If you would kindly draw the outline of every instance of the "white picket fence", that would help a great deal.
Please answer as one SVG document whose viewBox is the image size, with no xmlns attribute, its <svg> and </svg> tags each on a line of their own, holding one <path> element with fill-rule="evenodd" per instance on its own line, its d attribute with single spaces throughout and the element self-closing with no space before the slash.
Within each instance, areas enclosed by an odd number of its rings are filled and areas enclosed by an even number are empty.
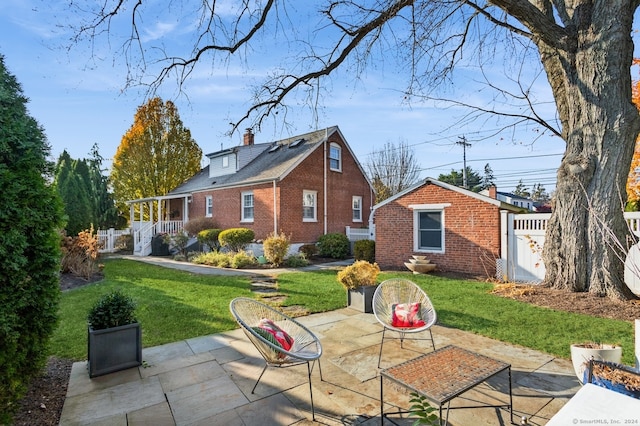
<svg viewBox="0 0 640 426">
<path fill-rule="evenodd" d="M 544 244 L 546 227 L 551 214 L 547 213 L 517 214 L 502 212 L 502 226 L 501 259 L 498 259 L 497 268 L 497 278 L 504 281 L 527 282 L 534 283 L 541 282 L 544 278 L 546 270 L 542 258 L 542 248 Z M 640 212 L 625 212 L 624 215 L 631 231 L 640 237 Z"/>
<path fill-rule="evenodd" d="M 128 228 L 123 230 L 116 230 L 113 228 L 105 230 L 98 230 L 97 232 L 99 248 L 99 253 L 112 253 L 116 251 L 116 243 L 118 238 L 123 235 L 130 235 L 132 231 Z"/>
</svg>

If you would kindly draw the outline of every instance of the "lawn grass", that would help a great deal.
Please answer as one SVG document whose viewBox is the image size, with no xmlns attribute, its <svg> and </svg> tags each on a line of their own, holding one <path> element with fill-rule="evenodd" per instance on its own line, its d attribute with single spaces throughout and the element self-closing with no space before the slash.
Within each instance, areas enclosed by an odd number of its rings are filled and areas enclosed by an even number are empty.
<svg viewBox="0 0 640 426">
<path fill-rule="evenodd" d="M 103 281 L 72 290 L 63 292 L 60 307 L 60 322 L 52 338 L 51 353 L 57 356 L 77 360 L 86 359 L 87 349 L 87 329 L 86 316 L 89 309 L 101 295 L 115 289 L 120 289 L 134 298 L 138 305 L 136 312 L 137 318 L 142 326 L 143 347 L 149 347 L 181 340 L 187 338 L 217 333 L 235 328 L 236 324 L 229 311 L 229 303 L 234 297 L 251 296 L 249 279 L 245 277 L 200 275 L 147 264 L 140 262 L 120 259 L 106 261 L 104 271 L 105 277 Z"/>
<path fill-rule="evenodd" d="M 232 329 L 237 327 L 229 312 L 228 304 L 234 297 L 251 296 L 249 278 L 243 277 L 197 275 L 129 260 L 110 260 L 105 263 L 105 278 L 102 282 L 62 293 L 61 306 L 61 322 L 53 337 L 52 354 L 77 360 L 86 359 L 86 313 L 95 300 L 104 293 L 120 287 L 138 301 L 138 318 L 143 328 L 143 346 L 148 347 Z M 399 272 L 382 272 L 379 280 L 402 276 L 418 283 L 428 294 L 436 309 L 440 325 L 463 330 L 534 349 L 569 359 L 569 344 L 587 341 L 604 341 L 623 345 L 623 362 L 633 364 L 633 325 L 627 322 L 593 317 L 542 308 L 490 294 L 493 285 L 489 283 Z M 346 307 L 346 291 L 337 280 L 335 271 L 286 272 L 278 277 L 279 292 L 287 296 L 283 306 L 302 305 L 311 313 L 330 311 Z"/>
</svg>

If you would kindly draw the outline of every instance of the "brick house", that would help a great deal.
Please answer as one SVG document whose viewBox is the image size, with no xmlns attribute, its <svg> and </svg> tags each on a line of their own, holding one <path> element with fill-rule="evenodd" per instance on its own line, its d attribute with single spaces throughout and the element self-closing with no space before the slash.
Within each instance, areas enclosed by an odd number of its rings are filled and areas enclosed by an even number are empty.
<svg viewBox="0 0 640 426">
<path fill-rule="evenodd" d="M 496 272 L 496 259 L 500 258 L 500 210 L 520 212 L 522 209 L 496 199 L 496 187 L 491 187 L 489 197 L 430 178 L 426 178 L 413 186 L 377 204 L 373 208 L 370 221 L 375 223 L 376 260 L 382 269 L 406 269 L 404 265 L 413 255 L 426 255 L 428 259 L 437 264 L 438 270 L 474 274 L 494 277 Z"/>
<path fill-rule="evenodd" d="M 142 231 L 133 237 L 137 252 L 145 256 L 150 249 L 141 249 L 157 232 L 171 232 L 190 220 L 201 217 L 211 217 L 220 229 L 243 227 L 252 229 L 257 239 L 263 239 L 273 232 L 283 232 L 291 238 L 292 244 L 314 243 L 324 233 L 345 232 L 345 227 L 366 227 L 374 196 L 373 189 L 364 171 L 337 126 L 328 128 L 269 143 L 254 143 L 255 136 L 249 128 L 243 137 L 243 145 L 207 154 L 209 164 L 193 177 L 164 196 L 131 201 L 131 222 L 135 225 L 133 204 L 138 203 L 140 218 L 147 204 L 148 227 L 155 228 L 144 237 Z M 132 228 L 144 228 L 142 223 Z M 153 214 L 161 220 L 154 221 Z"/>
</svg>

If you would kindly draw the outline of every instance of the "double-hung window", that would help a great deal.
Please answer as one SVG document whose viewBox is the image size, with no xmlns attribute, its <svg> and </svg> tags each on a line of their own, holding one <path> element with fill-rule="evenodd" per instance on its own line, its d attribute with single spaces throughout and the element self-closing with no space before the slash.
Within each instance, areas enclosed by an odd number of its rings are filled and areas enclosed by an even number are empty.
<svg viewBox="0 0 640 426">
<path fill-rule="evenodd" d="M 317 191 L 303 190 L 303 198 L 302 202 L 303 206 L 303 222 L 313 222 L 317 221 Z"/>
<path fill-rule="evenodd" d="M 329 154 L 330 170 L 335 171 L 342 171 L 341 151 L 341 146 L 335 143 L 330 143 Z"/>
<path fill-rule="evenodd" d="M 210 196 L 206 196 L 205 201 L 205 217 L 212 217 L 213 215 L 213 197 L 209 195 Z"/>
<path fill-rule="evenodd" d="M 444 208 L 451 204 L 427 204 L 425 205 L 408 206 L 414 210 L 414 251 L 419 252 L 429 252 L 444 253 L 445 249 L 445 219 Z"/>
<path fill-rule="evenodd" d="M 352 218 L 353 222 L 362 222 L 362 197 L 360 196 L 353 196 L 352 199 Z"/>
<path fill-rule="evenodd" d="M 253 192 L 242 192 L 241 196 L 242 200 L 242 206 L 241 208 L 242 212 L 241 221 L 246 222 L 253 222 L 254 218 L 254 197 Z"/>
</svg>

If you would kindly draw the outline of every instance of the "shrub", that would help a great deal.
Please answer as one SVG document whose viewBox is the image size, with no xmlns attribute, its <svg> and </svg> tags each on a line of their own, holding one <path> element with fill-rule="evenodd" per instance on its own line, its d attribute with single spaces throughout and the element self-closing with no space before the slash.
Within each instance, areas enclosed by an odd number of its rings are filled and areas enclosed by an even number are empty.
<svg viewBox="0 0 640 426">
<path fill-rule="evenodd" d="M 116 239 L 116 241 L 115 246 L 118 250 L 132 253 L 134 248 L 133 239 L 133 235 L 131 234 L 124 234 L 120 236 Z"/>
<path fill-rule="evenodd" d="M 265 239 L 263 243 L 264 255 L 269 262 L 276 266 L 280 266 L 283 262 L 288 253 L 290 245 L 290 239 L 283 233 L 278 234 L 272 233 Z"/>
<path fill-rule="evenodd" d="M 97 330 L 121 326 L 137 322 L 135 315 L 136 304 L 132 298 L 126 295 L 119 290 L 115 291 L 105 294 L 99 299 L 96 302 L 89 311 L 87 318 L 88 324 L 93 330 Z"/>
<path fill-rule="evenodd" d="M 232 228 L 221 231 L 218 238 L 221 245 L 222 246 L 233 252 L 238 252 L 243 251 L 247 244 L 251 243 L 255 237 L 254 233 L 251 229 L 243 228 Z"/>
<path fill-rule="evenodd" d="M 242 250 L 234 254 L 231 259 L 230 266 L 235 269 L 244 268 L 258 264 L 255 258 L 252 254 Z"/>
<path fill-rule="evenodd" d="M 308 259 L 317 254 L 318 252 L 318 248 L 316 244 L 304 244 L 297 250 L 301 253 Z"/>
<path fill-rule="evenodd" d="M 88 279 L 99 270 L 97 260 L 99 256 L 98 245 L 98 239 L 92 228 L 81 232 L 75 237 L 63 236 L 61 250 L 62 254 L 61 269 L 61 273 L 68 273 Z"/>
<path fill-rule="evenodd" d="M 201 253 L 190 261 L 194 263 L 199 264 L 203 264 L 222 268 L 229 267 L 231 263 L 231 256 L 227 253 L 217 252 Z"/>
<path fill-rule="evenodd" d="M 27 101 L 16 78 L 7 71 L 3 56 L 0 55 L 0 152 L 0 186 L 2 190 L 2 207 L 0 211 L 0 301 L 0 424 L 12 424 L 11 417 L 16 407 L 16 403 L 24 394 L 30 381 L 41 372 L 46 362 L 48 341 L 56 326 L 60 293 L 59 281 L 60 261 L 60 240 L 59 231 L 63 226 L 63 209 L 59 196 L 51 185 L 53 164 L 47 161 L 50 151 L 42 130 L 37 121 L 28 114 Z"/>
<path fill-rule="evenodd" d="M 370 263 L 363 260 L 354 262 L 352 265 L 345 267 L 342 271 L 338 272 L 337 279 L 346 289 L 350 290 L 361 286 L 376 285 L 378 274 L 380 273 L 380 269 L 376 263 Z"/>
<path fill-rule="evenodd" d="M 185 260 L 187 257 L 186 249 L 189 242 L 189 237 L 186 232 L 182 231 L 175 234 L 167 234 L 163 237 L 163 241 L 167 244 L 174 247 Z"/>
<path fill-rule="evenodd" d="M 350 248 L 350 243 L 347 236 L 341 233 L 331 233 L 320 236 L 318 243 L 319 255 L 339 259 L 347 258 Z"/>
<path fill-rule="evenodd" d="M 375 241 L 371 240 L 359 240 L 354 243 L 354 256 L 355 260 L 365 260 L 372 263 L 375 262 Z"/>
<path fill-rule="evenodd" d="M 220 248 L 220 244 L 218 239 L 221 229 L 217 229 L 208 229 L 200 231 L 197 235 L 197 239 L 200 244 L 205 244 L 213 251 L 218 251 Z"/>
<path fill-rule="evenodd" d="M 209 217 L 200 217 L 198 218 L 192 219 L 185 223 L 183 227 L 184 231 L 190 236 L 197 237 L 200 232 L 204 230 L 217 228 L 217 225 L 213 219 Z"/>
<path fill-rule="evenodd" d="M 292 255 L 286 258 L 284 262 L 284 265 L 288 267 L 295 268 L 301 267 L 308 266 L 309 262 L 306 257 L 303 253 L 299 253 L 299 254 Z"/>
</svg>

